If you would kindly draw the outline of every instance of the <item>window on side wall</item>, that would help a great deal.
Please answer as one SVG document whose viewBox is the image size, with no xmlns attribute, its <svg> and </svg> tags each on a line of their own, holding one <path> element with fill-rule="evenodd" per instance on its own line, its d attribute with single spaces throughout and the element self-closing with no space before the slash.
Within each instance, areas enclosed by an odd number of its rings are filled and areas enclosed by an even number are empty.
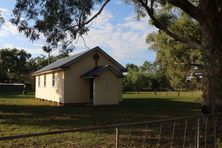
<svg viewBox="0 0 222 148">
<path fill-rule="evenodd" d="M 40 76 L 38 76 L 38 87 L 40 87 Z"/>
<path fill-rule="evenodd" d="M 55 86 L 55 73 L 53 73 L 52 76 L 52 86 Z"/>
<path fill-rule="evenodd" d="M 46 86 L 46 74 L 44 74 L 44 86 Z"/>
</svg>

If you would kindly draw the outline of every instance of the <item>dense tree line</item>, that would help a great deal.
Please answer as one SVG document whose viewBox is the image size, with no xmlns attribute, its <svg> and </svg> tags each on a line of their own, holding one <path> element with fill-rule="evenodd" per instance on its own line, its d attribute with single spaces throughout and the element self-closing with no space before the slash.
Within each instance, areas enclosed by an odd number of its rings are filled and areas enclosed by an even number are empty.
<svg viewBox="0 0 222 148">
<path fill-rule="evenodd" d="M 199 76 L 201 75 L 194 75 L 200 70 L 194 69 L 194 71 L 192 66 L 191 65 L 189 70 L 189 68 L 185 69 L 183 69 L 183 66 L 179 65 L 183 70 L 178 71 L 173 68 L 169 70 L 170 72 L 166 71 L 166 69 L 170 69 L 172 65 L 163 68 L 162 63 L 157 59 L 156 61 L 152 63 L 147 61 L 144 62 L 142 66 L 138 66 L 134 64 L 126 64 L 126 67 L 128 71 L 126 76 L 124 78 L 123 85 L 123 89 L 125 92 L 130 91 L 140 92 L 141 91 L 167 91 L 172 90 L 176 91 L 185 90 L 196 90 L 201 88 L 202 86 L 202 77 Z M 201 72 L 197 74 L 202 74 L 202 72 Z M 168 76 L 171 74 L 173 76 Z"/>
<path fill-rule="evenodd" d="M 123 86 L 124 91 L 138 91 L 136 92 L 143 91 L 155 91 L 172 89 L 169 82 L 162 71 L 156 63 L 152 63 L 147 61 L 145 61 L 142 66 L 138 66 L 134 64 L 127 64 L 126 67 L 128 71 L 127 75 L 124 77 Z"/>
<path fill-rule="evenodd" d="M 53 56 L 47 57 L 44 55 L 34 57 L 29 53 L 22 49 L 21 50 L 13 48 L 14 49 L 5 48 L 7 49 L 0 49 L 0 83 L 15 83 L 13 82 L 20 83 L 24 83 L 28 85 L 33 85 L 33 78 L 31 75 L 31 73 L 39 69 L 60 58 L 66 57 L 69 56 L 69 51 L 67 51 L 63 52 L 56 56 Z"/>
<path fill-rule="evenodd" d="M 27 73 L 29 73 L 31 67 L 28 66 L 30 65 L 26 62 L 31 58 L 31 54 L 30 54 L 23 50 L 11 49 L 1 49 L 0 52 L 0 72 L 1 70 L 0 81 L 3 82 L 4 82 L 8 80 L 15 81 L 24 81 L 25 78 Z"/>
</svg>

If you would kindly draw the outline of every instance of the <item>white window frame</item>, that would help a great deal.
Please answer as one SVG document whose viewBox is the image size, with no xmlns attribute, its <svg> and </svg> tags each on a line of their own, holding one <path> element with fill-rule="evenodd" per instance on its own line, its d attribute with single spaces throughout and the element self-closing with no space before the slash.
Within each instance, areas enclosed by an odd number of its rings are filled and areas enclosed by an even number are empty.
<svg viewBox="0 0 222 148">
<path fill-rule="evenodd" d="M 40 74 L 38 77 L 38 87 L 40 87 Z"/>
<path fill-rule="evenodd" d="M 55 77 L 55 73 L 52 73 L 52 87 L 55 87 L 56 80 Z"/>
<path fill-rule="evenodd" d="M 46 87 L 46 81 L 47 83 L 46 78 L 46 74 L 44 74 L 44 87 Z"/>
</svg>

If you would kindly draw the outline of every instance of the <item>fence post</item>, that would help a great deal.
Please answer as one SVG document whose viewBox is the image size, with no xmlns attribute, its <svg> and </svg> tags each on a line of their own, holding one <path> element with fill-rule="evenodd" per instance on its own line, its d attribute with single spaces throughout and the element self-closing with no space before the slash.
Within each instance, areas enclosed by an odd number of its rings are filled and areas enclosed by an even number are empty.
<svg viewBox="0 0 222 148">
<path fill-rule="evenodd" d="M 185 148 L 186 142 L 186 138 L 187 126 L 187 119 L 185 122 L 184 134 L 183 141 L 183 148 Z"/>
<path fill-rule="evenodd" d="M 162 122 L 161 122 L 159 131 L 159 135 L 158 140 L 157 147 L 160 147 L 160 142 L 162 130 Z"/>
<path fill-rule="evenodd" d="M 116 148 L 119 148 L 119 129 L 120 128 L 116 127 Z"/>
<path fill-rule="evenodd" d="M 130 145 L 129 143 L 130 143 L 131 129 L 131 128 L 130 126 L 128 137 L 127 147 L 131 146 Z"/>
<path fill-rule="evenodd" d="M 146 138 L 148 126 L 148 123 L 146 126 L 144 138 L 143 145 L 144 148 L 146 147 L 145 144 L 145 142 L 147 142 Z"/>
<path fill-rule="evenodd" d="M 204 144 L 204 148 L 208 147 L 207 146 L 207 132 L 208 128 L 207 130 L 208 126 L 207 128 L 208 124 L 208 116 L 206 116 L 205 123 L 205 131 Z"/>
<path fill-rule="evenodd" d="M 176 122 L 174 120 L 173 127 L 173 128 L 171 140 L 171 148 L 173 148 L 174 137 L 175 131 Z"/>
<path fill-rule="evenodd" d="M 199 144 L 200 132 L 200 119 L 198 117 L 197 122 L 197 141 L 196 145 L 197 143 L 196 147 L 199 148 Z"/>
<path fill-rule="evenodd" d="M 12 138 L 11 144 L 11 148 L 14 148 L 14 140 Z"/>
<path fill-rule="evenodd" d="M 214 132 L 213 130 L 214 134 L 214 148 L 218 147 L 217 146 L 217 118 L 215 114 L 213 118 L 214 120 Z"/>
</svg>

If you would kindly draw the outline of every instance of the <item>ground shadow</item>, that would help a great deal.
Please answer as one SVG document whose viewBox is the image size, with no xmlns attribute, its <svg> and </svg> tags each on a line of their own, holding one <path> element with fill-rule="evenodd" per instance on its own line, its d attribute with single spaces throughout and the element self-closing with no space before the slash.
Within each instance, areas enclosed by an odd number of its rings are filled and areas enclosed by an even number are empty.
<svg viewBox="0 0 222 148">
<path fill-rule="evenodd" d="M 126 99 L 118 105 L 110 106 L 51 106 L 36 106 L 14 105 L 0 104 L 0 124 L 4 125 L 11 125 L 20 127 L 33 126 L 46 129 L 51 130 L 66 129 L 79 127 L 94 126 L 109 124 L 132 122 L 144 121 L 162 119 L 175 117 L 192 115 L 196 115 L 200 113 L 200 103 L 190 102 L 173 101 L 167 98 L 161 99 L 156 98 L 154 99 L 144 99 L 132 98 L 130 99 Z"/>
<path fill-rule="evenodd" d="M 14 99 L 19 99 L 32 98 L 34 94 L 33 93 L 23 94 L 24 93 L 19 94 L 15 92 L 16 93 L 10 92 L 12 93 L 6 93 L 0 92 L 0 100 L 1 98 Z"/>
</svg>

